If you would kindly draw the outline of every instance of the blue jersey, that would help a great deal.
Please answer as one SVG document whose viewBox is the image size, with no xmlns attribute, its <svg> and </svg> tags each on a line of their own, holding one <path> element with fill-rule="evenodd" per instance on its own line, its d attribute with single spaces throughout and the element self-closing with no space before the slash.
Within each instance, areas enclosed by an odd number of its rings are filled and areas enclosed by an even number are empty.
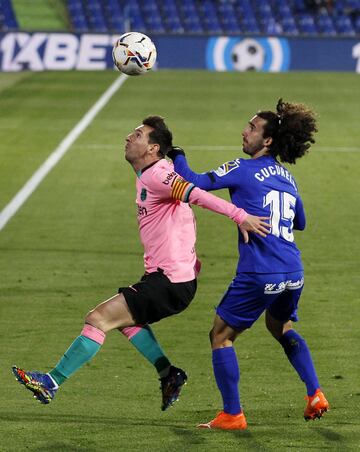
<svg viewBox="0 0 360 452">
<path fill-rule="evenodd" d="M 272 157 L 267 155 L 254 159 L 238 159 L 225 163 L 218 168 L 207 173 L 197 174 L 190 169 L 184 156 L 179 154 L 174 160 L 175 171 L 181 175 L 184 179 L 207 191 L 228 188 L 232 203 L 253 215 L 270 217 L 271 233 L 265 238 L 252 234 L 248 244 L 245 244 L 242 235 L 239 230 L 238 241 L 238 247 L 240 256 L 237 268 L 237 272 L 273 273 L 294 272 L 303 270 L 300 253 L 294 241 L 293 229 L 303 230 L 305 226 L 305 215 L 301 198 L 298 193 L 296 182 L 290 172 Z"/>
</svg>

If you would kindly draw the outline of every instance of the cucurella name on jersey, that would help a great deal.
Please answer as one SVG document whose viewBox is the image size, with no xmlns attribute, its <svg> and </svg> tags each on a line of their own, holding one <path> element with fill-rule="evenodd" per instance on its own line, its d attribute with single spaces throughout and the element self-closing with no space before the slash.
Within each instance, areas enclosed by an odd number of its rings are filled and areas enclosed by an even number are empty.
<svg viewBox="0 0 360 452">
<path fill-rule="evenodd" d="M 294 187 L 296 191 L 297 188 L 296 184 L 292 176 L 287 169 L 277 164 L 273 165 L 270 165 L 266 167 L 260 169 L 260 171 L 255 173 L 254 177 L 261 182 L 268 178 L 272 176 L 280 176 L 286 178 Z M 223 177 L 231 171 L 239 167 L 240 161 L 242 159 L 236 159 L 232 161 L 227 162 L 222 165 L 216 170 L 214 171 L 219 177 Z"/>
<path fill-rule="evenodd" d="M 267 178 L 271 177 L 272 176 L 280 176 L 286 178 L 294 187 L 297 192 L 297 187 L 295 182 L 291 174 L 285 169 L 281 166 L 277 165 L 271 165 L 269 166 L 261 169 L 260 172 L 255 173 L 254 176 L 257 179 L 261 182 L 262 182 Z"/>
</svg>

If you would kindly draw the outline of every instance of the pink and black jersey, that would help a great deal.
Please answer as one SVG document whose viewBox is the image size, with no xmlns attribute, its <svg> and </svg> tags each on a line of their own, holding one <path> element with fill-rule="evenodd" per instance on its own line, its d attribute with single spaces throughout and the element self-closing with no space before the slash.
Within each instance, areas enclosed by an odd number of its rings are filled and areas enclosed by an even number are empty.
<svg viewBox="0 0 360 452">
<path fill-rule="evenodd" d="M 137 193 L 136 201 L 137 207 L 137 214 L 141 241 L 144 247 L 144 264 L 146 272 L 151 273 L 161 268 L 166 276 L 173 282 L 183 282 L 192 280 L 196 278 L 195 266 L 197 261 L 195 249 L 196 233 L 196 227 L 194 215 L 191 208 L 187 203 L 190 192 L 194 188 L 193 184 L 186 182 L 174 171 L 173 164 L 165 159 L 161 159 L 137 174 L 138 178 L 136 183 Z"/>
</svg>

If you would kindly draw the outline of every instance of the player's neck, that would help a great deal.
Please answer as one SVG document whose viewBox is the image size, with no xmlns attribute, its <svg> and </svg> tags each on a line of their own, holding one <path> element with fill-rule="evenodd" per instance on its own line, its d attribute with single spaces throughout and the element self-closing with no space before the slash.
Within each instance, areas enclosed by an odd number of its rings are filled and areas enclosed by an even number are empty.
<svg viewBox="0 0 360 452">
<path fill-rule="evenodd" d="M 265 155 L 270 155 L 269 151 L 267 147 L 265 147 L 261 149 L 251 156 L 252 159 L 256 159 L 261 157 Z"/>
<path fill-rule="evenodd" d="M 133 168 L 136 173 L 137 174 L 141 173 L 149 167 L 151 166 L 160 160 L 159 157 L 155 157 L 157 158 L 146 158 L 142 159 L 139 161 L 133 162 L 132 165 Z"/>
</svg>

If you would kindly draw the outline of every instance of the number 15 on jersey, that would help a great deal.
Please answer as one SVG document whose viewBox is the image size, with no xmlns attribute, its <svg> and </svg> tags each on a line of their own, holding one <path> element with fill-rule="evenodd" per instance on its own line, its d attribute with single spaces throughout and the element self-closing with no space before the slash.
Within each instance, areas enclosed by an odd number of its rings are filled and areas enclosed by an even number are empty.
<svg viewBox="0 0 360 452">
<path fill-rule="evenodd" d="M 274 190 L 270 190 L 264 197 L 263 207 L 270 206 L 271 228 L 271 233 L 276 236 L 281 237 L 290 242 L 294 242 L 293 226 L 293 222 L 295 215 L 296 198 L 288 192 L 281 192 Z"/>
</svg>

